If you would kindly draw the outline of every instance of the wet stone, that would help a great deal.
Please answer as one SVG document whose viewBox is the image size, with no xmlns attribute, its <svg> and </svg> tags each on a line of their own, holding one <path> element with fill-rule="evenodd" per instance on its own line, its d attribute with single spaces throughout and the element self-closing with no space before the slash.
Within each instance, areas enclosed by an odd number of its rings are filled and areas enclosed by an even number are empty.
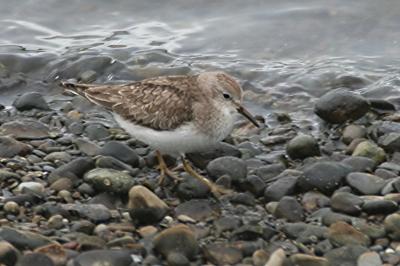
<svg viewBox="0 0 400 266">
<path fill-rule="evenodd" d="M 242 252 L 238 249 L 228 244 L 222 243 L 216 243 L 214 244 L 209 244 L 204 247 L 204 254 L 207 260 L 212 263 L 216 265 L 236 265 L 242 260 L 243 256 Z"/>
<path fill-rule="evenodd" d="M 101 204 L 82 204 L 78 203 L 76 204 L 61 204 L 60 207 L 65 211 L 69 213 L 74 213 L 78 214 L 78 218 L 83 218 L 88 219 L 93 222 L 96 223 L 106 222 L 110 220 L 112 216 L 110 210 L 103 205 Z"/>
<path fill-rule="evenodd" d="M 379 145 L 385 149 L 386 151 L 393 152 L 400 151 L 400 133 L 394 132 L 389 133 L 389 134 L 381 136 L 378 141 Z"/>
<path fill-rule="evenodd" d="M 129 204 L 128 202 L 129 213 L 133 221 L 139 224 L 150 224 L 155 223 L 161 220 L 168 212 L 169 208 L 164 201 L 163 201 L 156 195 L 148 189 L 146 187 L 138 185 L 131 188 L 129 192 Z"/>
<path fill-rule="evenodd" d="M 134 186 L 136 182 L 133 177 L 128 174 L 124 172 L 112 169 L 100 168 L 96 168 L 91 170 L 84 175 L 84 180 L 93 186 L 96 190 L 100 191 L 104 191 L 118 194 L 119 193 L 126 194 L 130 189 L 130 188 Z"/>
<path fill-rule="evenodd" d="M 365 252 L 358 257 L 357 262 L 357 266 L 380 266 L 382 265 L 382 261 L 378 253 L 376 252 Z"/>
<path fill-rule="evenodd" d="M 103 125 L 99 123 L 91 123 L 87 124 L 84 130 L 84 132 L 88 137 L 89 139 L 94 140 L 101 140 L 106 138 L 110 136 L 110 133 L 107 128 Z"/>
<path fill-rule="evenodd" d="M 43 159 L 44 160 L 52 162 L 63 162 L 65 163 L 71 161 L 72 157 L 69 153 L 62 151 L 58 152 L 53 152 L 45 156 Z"/>
<path fill-rule="evenodd" d="M 347 174 L 351 171 L 351 168 L 341 163 L 333 162 L 318 162 L 309 166 L 304 169 L 304 175 L 299 177 L 298 183 L 300 187 L 307 191 L 314 189 L 316 189 L 324 193 L 331 193 L 337 188 L 341 185 L 342 181 Z"/>
<path fill-rule="evenodd" d="M 31 152 L 32 148 L 28 145 L 24 143 L 7 136 L 0 136 L 0 157 L 6 158 L 10 158 L 15 156 L 18 155 L 25 155 Z"/>
<path fill-rule="evenodd" d="M 286 168 L 283 164 L 279 163 L 277 163 L 275 164 L 268 165 L 266 166 L 258 167 L 255 172 L 256 175 L 263 179 L 263 181 L 268 181 L 268 180 L 277 176 L 283 172 Z"/>
<path fill-rule="evenodd" d="M 187 257 L 182 254 L 178 252 L 172 252 L 168 255 L 167 260 L 168 265 L 173 266 L 189 266 L 190 264 L 190 262 Z"/>
<path fill-rule="evenodd" d="M 364 173 L 360 173 L 354 172 L 356 173 L 351 173 L 346 177 L 346 181 L 352 188 L 361 193 L 365 195 L 374 195 L 379 194 L 382 189 L 385 185 L 386 181 L 379 177 L 374 175 Z"/>
<path fill-rule="evenodd" d="M 276 209 L 275 210 L 274 215 L 278 218 L 284 218 L 288 220 L 286 221 L 293 222 L 302 221 L 304 218 L 304 213 L 302 207 L 297 201 L 294 197 L 285 196 L 280 200 Z"/>
<path fill-rule="evenodd" d="M 214 225 L 217 232 L 217 234 L 219 234 L 225 231 L 231 231 L 237 229 L 241 224 L 241 222 L 239 218 L 231 217 L 222 217 L 217 220 L 214 221 Z"/>
<path fill-rule="evenodd" d="M 18 250 L 12 245 L 6 241 L 0 241 L 0 263 L 1 263 L 7 266 L 14 266 L 17 261 L 17 260 L 20 255 Z"/>
<path fill-rule="evenodd" d="M 127 164 L 133 167 L 138 167 L 139 165 L 139 157 L 136 152 L 136 151 L 131 148 L 127 145 L 121 142 L 115 141 L 109 141 L 101 149 L 99 154 L 101 155 L 114 157 L 122 162 Z"/>
<path fill-rule="evenodd" d="M 19 179 L 19 175 L 12 172 L 10 172 L 6 170 L 0 169 L 0 180 L 1 182 L 13 180 L 11 179 Z"/>
<path fill-rule="evenodd" d="M 224 175 L 229 175 L 232 179 L 232 181 L 237 183 L 245 181 L 247 174 L 247 166 L 244 160 L 234 157 L 230 156 L 221 157 L 213 160 L 207 165 L 207 171 L 210 176 L 216 179 L 217 178 Z"/>
<path fill-rule="evenodd" d="M 21 120 L 13 121 L 5 123 L 0 126 L 0 134 L 4 135 L 8 135 L 12 136 L 17 139 L 25 139 L 32 140 L 50 138 L 50 131 L 48 127 L 44 124 L 35 120 L 30 120 L 24 119 L 26 120 Z"/>
<path fill-rule="evenodd" d="M 359 215 L 361 212 L 361 205 L 363 204 L 363 200 L 361 199 L 357 196 L 353 194 L 346 192 L 337 192 L 332 196 L 331 201 L 331 208 L 335 211 L 341 212 L 346 214 L 355 215 Z"/>
<path fill-rule="evenodd" d="M 37 92 L 29 92 L 23 94 L 17 98 L 16 99 L 13 103 L 13 105 L 16 109 L 20 111 L 24 111 L 34 109 L 48 110 L 50 109 L 42 94 L 41 94 Z"/>
<path fill-rule="evenodd" d="M 400 239 L 400 215 L 399 213 L 395 213 L 386 217 L 384 221 L 384 226 L 388 234 L 388 235 L 391 239 L 399 241 Z"/>
<path fill-rule="evenodd" d="M 334 246 L 357 245 L 367 246 L 370 244 L 370 240 L 368 236 L 362 233 L 346 222 L 339 221 L 329 226 L 328 237 L 330 241 Z"/>
<path fill-rule="evenodd" d="M 320 155 L 320 153 L 319 146 L 317 141 L 313 136 L 307 135 L 299 135 L 294 138 L 290 140 L 286 147 L 286 152 L 292 160 L 293 159 L 304 159 L 308 157 L 316 156 Z"/>
<path fill-rule="evenodd" d="M 98 145 L 91 141 L 80 138 L 74 141 L 74 143 L 82 153 L 86 154 L 84 155 L 93 156 L 99 154 L 100 148 Z"/>
<path fill-rule="evenodd" d="M 304 254 L 292 254 L 294 255 L 290 256 L 290 260 L 294 265 L 299 266 L 329 266 L 328 260 L 324 258 L 310 255 Z"/>
<path fill-rule="evenodd" d="M 343 123 L 348 120 L 355 120 L 360 118 L 366 114 L 369 110 L 369 105 L 368 101 L 364 98 L 352 92 L 342 88 L 330 91 L 317 100 L 315 105 L 314 112 L 321 118 L 326 121 L 330 123 L 337 124 Z"/>
<path fill-rule="evenodd" d="M 56 181 L 61 178 L 65 178 L 65 177 L 69 178 L 73 181 L 75 181 L 83 177 L 84 174 L 88 171 L 94 168 L 94 163 L 92 158 L 86 157 L 80 157 L 66 164 L 61 166 L 54 171 L 49 175 L 48 179 L 50 183 L 54 183 Z"/>
<path fill-rule="evenodd" d="M 190 260 L 193 260 L 199 251 L 199 246 L 193 232 L 188 226 L 184 225 L 177 225 L 170 228 L 166 229 L 162 231 L 155 237 L 153 241 L 154 249 L 163 256 L 167 258 L 172 253 L 179 253 L 181 254 Z"/>
<path fill-rule="evenodd" d="M 124 163 L 113 157 L 107 156 L 98 156 L 96 162 L 96 167 L 99 168 L 105 168 L 112 169 L 120 171 L 124 171 L 128 173 L 133 177 L 134 177 L 139 173 L 139 169 L 137 168 L 133 168 L 129 165 Z"/>
<path fill-rule="evenodd" d="M 389 214 L 398 211 L 399 208 L 397 203 L 395 201 L 387 200 L 373 200 L 371 201 L 366 201 L 362 206 L 362 210 L 368 214 Z"/>
<path fill-rule="evenodd" d="M 264 181 L 259 177 L 255 175 L 249 175 L 241 186 L 242 187 L 246 190 L 252 193 L 254 196 L 259 197 L 263 195 L 266 185 Z"/>
<path fill-rule="evenodd" d="M 302 198 L 302 204 L 304 209 L 309 212 L 312 212 L 323 207 L 326 207 L 330 205 L 330 198 L 319 192 L 315 191 L 309 191 L 304 194 Z"/>
<path fill-rule="evenodd" d="M 314 243 L 318 240 L 321 240 L 326 238 L 328 233 L 328 228 L 324 226 L 320 226 L 311 224 L 307 224 L 302 222 L 299 222 L 295 223 L 286 223 L 282 226 L 282 230 L 285 234 L 287 236 L 292 239 L 296 239 L 298 242 L 306 244 L 309 243 Z"/>
</svg>

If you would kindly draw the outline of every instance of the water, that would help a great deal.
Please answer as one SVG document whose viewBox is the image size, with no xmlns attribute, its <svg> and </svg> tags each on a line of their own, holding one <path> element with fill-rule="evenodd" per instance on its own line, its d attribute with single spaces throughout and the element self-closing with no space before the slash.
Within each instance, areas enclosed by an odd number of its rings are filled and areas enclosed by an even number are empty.
<svg viewBox="0 0 400 266">
<path fill-rule="evenodd" d="M 76 78 L 88 70 L 95 70 L 95 82 L 118 82 L 140 79 L 157 75 L 194 73 L 206 70 L 222 69 L 238 77 L 246 90 L 246 99 L 252 110 L 272 120 L 272 112 L 287 112 L 296 120 L 315 120 L 312 110 L 314 100 L 331 89 L 343 86 L 370 97 L 388 99 L 399 105 L 400 67 L 400 2 L 393 0 L 378 1 L 374 0 L 353 1 L 343 0 L 286 0 L 282 1 L 232 0 L 213 1 L 209 0 L 139 1 L 126 0 L 116 1 L 98 1 L 76 0 L 65 1 L 43 0 L 8 1 L 0 0 L 0 102 L 8 105 L 17 93 L 32 90 L 40 91 L 49 96 L 57 97 L 61 90 L 54 85 L 59 79 Z"/>
</svg>

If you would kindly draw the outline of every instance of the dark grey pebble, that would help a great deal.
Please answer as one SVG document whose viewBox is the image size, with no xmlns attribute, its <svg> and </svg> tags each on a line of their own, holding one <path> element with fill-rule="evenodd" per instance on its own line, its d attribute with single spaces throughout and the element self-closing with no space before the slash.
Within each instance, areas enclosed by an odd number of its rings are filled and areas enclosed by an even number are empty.
<svg viewBox="0 0 400 266">
<path fill-rule="evenodd" d="M 303 190 L 308 191 L 314 189 L 316 189 L 324 193 L 331 193 L 342 184 L 342 181 L 347 175 L 351 170 L 351 168 L 341 163 L 330 161 L 326 162 L 317 162 L 309 166 L 304 169 L 304 174 L 298 178 L 298 184 Z"/>
<path fill-rule="evenodd" d="M 188 200 L 196 198 L 206 198 L 209 196 L 210 190 L 209 186 L 208 186 L 196 178 L 193 177 L 187 174 L 184 175 L 184 180 L 178 185 L 177 190 L 178 195 L 180 198 Z"/>
<path fill-rule="evenodd" d="M 228 216 L 224 216 L 226 217 L 222 217 L 214 221 L 214 225 L 217 232 L 217 234 L 219 234 L 225 231 L 229 231 L 237 229 L 241 224 L 241 220 L 239 218 Z"/>
<path fill-rule="evenodd" d="M 13 105 L 16 109 L 20 111 L 24 111 L 34 109 L 49 110 L 49 106 L 45 100 L 42 94 L 41 94 L 37 92 L 29 92 L 23 94 L 17 98 L 16 99 L 13 103 Z"/>
<path fill-rule="evenodd" d="M 251 241 L 259 239 L 260 238 L 264 239 L 265 241 L 269 241 L 274 235 L 278 233 L 278 231 L 273 228 L 269 226 L 253 225 L 247 224 L 235 229 L 232 233 L 232 235 L 235 240 Z"/>
<path fill-rule="evenodd" d="M 97 123 L 90 123 L 86 125 L 84 132 L 88 137 L 89 139 L 94 140 L 101 140 L 106 138 L 110 136 L 110 132 L 108 130 L 103 124 Z"/>
<path fill-rule="evenodd" d="M 83 178 L 83 175 L 88 171 L 94 168 L 95 166 L 93 159 L 89 157 L 80 157 L 66 164 L 61 166 L 49 175 L 48 179 L 50 183 L 53 183 L 59 179 L 65 177 L 69 178 L 73 181 Z"/>
<path fill-rule="evenodd" d="M 291 159 L 304 159 L 308 157 L 316 156 L 320 155 L 320 151 L 319 147 L 318 142 L 313 136 L 307 135 L 298 135 L 289 141 L 286 147 L 286 151 L 288 155 Z"/>
<path fill-rule="evenodd" d="M 255 175 L 248 175 L 246 179 L 240 186 L 241 187 L 245 190 L 249 191 L 250 192 L 257 197 L 259 197 L 263 195 L 266 185 L 264 181 L 259 177 Z"/>
<path fill-rule="evenodd" d="M 357 265 L 357 260 L 360 255 L 368 251 L 368 249 L 367 248 L 360 245 L 347 245 L 349 246 L 344 246 L 339 248 L 333 249 L 327 252 L 324 256 L 324 257 L 328 259 L 329 263 L 330 266 Z"/>
<path fill-rule="evenodd" d="M 132 176 L 125 172 L 113 169 L 101 168 L 95 168 L 84 174 L 84 180 L 90 184 L 98 191 L 103 191 L 117 194 L 121 193 L 123 195 L 129 192 L 130 188 L 134 186 L 136 182 Z"/>
<path fill-rule="evenodd" d="M 55 266 L 55 265 L 51 259 L 47 256 L 41 253 L 29 253 L 31 254 L 26 254 L 21 257 L 18 261 L 16 265 L 17 266 Z"/>
<path fill-rule="evenodd" d="M 71 132 L 73 134 L 77 135 L 81 135 L 84 131 L 85 128 L 82 122 L 76 121 L 77 122 L 73 122 L 67 126 L 69 132 Z"/>
<path fill-rule="evenodd" d="M 291 173 L 285 174 L 285 172 L 278 176 L 279 177 L 276 181 L 271 184 L 267 186 L 264 192 L 264 197 L 265 201 L 269 202 L 270 201 L 279 201 L 282 197 L 290 195 L 295 191 L 296 186 L 298 178 L 298 176 L 293 175 L 289 174 Z"/>
<path fill-rule="evenodd" d="M 207 165 L 207 173 L 212 177 L 216 179 L 217 178 L 223 175 L 229 175 L 234 183 L 244 182 L 246 178 L 247 174 L 247 166 L 244 160 L 234 157 L 230 156 L 221 157 L 213 160 Z"/>
<path fill-rule="evenodd" d="M 82 218 L 87 219 L 93 222 L 94 223 L 100 223 L 109 221 L 112 217 L 110 210 L 103 205 L 101 204 L 83 204 L 77 203 L 75 204 L 60 204 L 60 207 L 64 210 L 69 213 L 73 213 L 77 215 L 77 218 Z"/>
<path fill-rule="evenodd" d="M 380 137 L 378 140 L 379 145 L 385 149 L 386 151 L 393 152 L 400 151 L 400 133 L 395 132 L 391 132 Z"/>
<path fill-rule="evenodd" d="M 8 242 L 19 250 L 34 249 L 51 243 L 51 240 L 45 237 L 40 234 L 27 231 L 17 230 L 13 228 L 6 226 L 2 226 L 0 229 L 0 239 Z"/>
<path fill-rule="evenodd" d="M 368 112 L 370 108 L 368 100 L 348 90 L 339 88 L 334 90 L 330 91 L 317 100 L 314 111 L 318 116 L 329 123 L 338 124 L 342 123 L 348 120 L 355 120 L 360 118 Z"/>
<path fill-rule="evenodd" d="M 100 151 L 99 155 L 109 156 L 113 157 L 133 167 L 138 167 L 139 165 L 139 157 L 135 151 L 127 145 L 121 142 L 115 141 L 109 141 L 104 145 Z"/>
<path fill-rule="evenodd" d="M 376 165 L 376 162 L 370 158 L 358 156 L 350 156 L 342 160 L 342 163 L 351 167 L 353 172 L 371 172 L 375 169 Z"/>
<path fill-rule="evenodd" d="M 284 218 L 289 222 L 295 222 L 302 221 L 304 218 L 304 212 L 301 205 L 300 205 L 294 197 L 284 196 L 279 202 L 275 210 L 274 215 L 278 218 Z"/>
<path fill-rule="evenodd" d="M 399 208 L 397 203 L 395 201 L 389 200 L 367 200 L 362 206 L 362 211 L 363 211 L 369 214 L 389 214 L 398 211 Z"/>
<path fill-rule="evenodd" d="M 169 266 L 189 266 L 190 264 L 190 262 L 186 256 L 179 252 L 172 252 L 168 255 L 167 260 L 167 262 Z"/>
<path fill-rule="evenodd" d="M 334 193 L 331 199 L 331 208 L 335 211 L 347 214 L 354 215 L 359 215 L 361 212 L 361 205 L 363 204 L 363 200 L 362 200 L 357 196 L 353 194 L 346 192 L 338 192 Z"/>
<path fill-rule="evenodd" d="M 241 153 L 239 149 L 235 146 L 224 142 L 222 142 L 215 148 L 206 152 L 198 153 L 190 153 L 186 155 L 189 160 L 197 167 L 201 169 L 205 169 L 209 162 L 217 158 L 225 156 L 240 157 Z"/>
<path fill-rule="evenodd" d="M 32 148 L 30 145 L 24 143 L 7 136 L 0 136 L 0 157 L 6 158 L 10 158 L 15 156 L 17 155 L 21 155 L 23 156 L 31 152 Z"/>
<path fill-rule="evenodd" d="M 237 248 L 232 246 L 227 243 L 213 243 L 207 245 L 203 247 L 205 258 L 206 256 L 207 260 L 216 265 L 236 265 L 242 260 L 243 256 L 242 251 Z"/>
<path fill-rule="evenodd" d="M 286 223 L 282 226 L 281 230 L 285 233 L 285 235 L 292 239 L 294 239 L 299 242 L 305 244 L 310 244 L 326 238 L 328 233 L 328 228 L 324 226 L 320 226 L 301 222 L 296 222 L 298 223 Z"/>
<path fill-rule="evenodd" d="M 98 156 L 96 160 L 96 167 L 101 168 L 106 168 L 113 169 L 121 171 L 125 171 L 129 173 L 130 175 L 134 177 L 138 174 L 140 170 L 137 168 L 133 168 L 129 165 L 124 163 L 113 157 L 109 156 Z"/>
<path fill-rule="evenodd" d="M 80 151 L 84 154 L 88 156 L 93 156 L 99 154 L 100 148 L 97 144 L 88 140 L 81 138 L 77 138 L 79 139 L 74 140 L 74 143 Z"/>
<path fill-rule="evenodd" d="M 75 258 L 73 260 L 72 266 L 84 266 L 105 265 L 130 266 L 133 261 L 131 255 L 136 253 L 130 250 L 93 250 L 91 251 L 87 251 L 80 254 Z"/>
<path fill-rule="evenodd" d="M 395 111 L 396 109 L 395 105 L 388 101 L 384 99 L 372 99 L 370 98 L 368 99 L 372 108 L 381 110 L 390 111 Z"/>
<path fill-rule="evenodd" d="M 255 199 L 253 195 L 249 193 L 235 193 L 229 197 L 230 202 L 234 204 L 241 204 L 249 206 L 254 206 L 256 202 L 255 203 Z"/>
<path fill-rule="evenodd" d="M 364 194 L 365 195 L 374 195 L 379 194 L 382 189 L 385 185 L 386 181 L 379 177 L 374 175 L 370 174 L 356 172 L 354 173 L 350 173 L 346 178 L 346 180 L 347 184 L 360 193 Z"/>
<path fill-rule="evenodd" d="M 282 173 L 286 168 L 282 163 L 276 163 L 274 164 L 268 165 L 260 167 L 256 169 L 255 174 L 256 175 L 263 179 L 267 183 L 270 179 L 275 177 Z"/>
</svg>

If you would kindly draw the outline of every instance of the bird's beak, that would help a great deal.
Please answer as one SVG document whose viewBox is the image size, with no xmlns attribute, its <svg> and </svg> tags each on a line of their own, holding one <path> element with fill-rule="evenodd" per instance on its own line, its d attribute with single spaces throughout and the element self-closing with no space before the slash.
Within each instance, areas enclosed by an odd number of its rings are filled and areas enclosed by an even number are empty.
<svg viewBox="0 0 400 266">
<path fill-rule="evenodd" d="M 238 112 L 248 119 L 251 122 L 257 127 L 261 127 L 260 126 L 257 121 L 252 114 L 239 103 L 235 102 L 236 107 Z"/>
</svg>

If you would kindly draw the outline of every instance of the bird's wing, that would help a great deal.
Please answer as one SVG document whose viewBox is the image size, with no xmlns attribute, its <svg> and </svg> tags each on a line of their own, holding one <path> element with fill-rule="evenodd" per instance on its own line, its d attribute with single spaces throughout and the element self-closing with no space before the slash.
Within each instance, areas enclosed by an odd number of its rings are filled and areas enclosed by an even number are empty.
<svg viewBox="0 0 400 266">
<path fill-rule="evenodd" d="M 85 84 L 62 82 L 61 85 L 86 98 L 97 105 L 103 106 L 124 118 L 136 124 L 149 127 L 156 130 L 169 130 L 174 129 L 182 124 L 191 120 L 193 115 L 191 102 L 192 98 L 188 87 L 195 86 L 193 80 L 184 76 L 177 76 L 175 77 L 163 77 L 136 82 L 130 84 L 116 85 L 103 85 Z"/>
</svg>

